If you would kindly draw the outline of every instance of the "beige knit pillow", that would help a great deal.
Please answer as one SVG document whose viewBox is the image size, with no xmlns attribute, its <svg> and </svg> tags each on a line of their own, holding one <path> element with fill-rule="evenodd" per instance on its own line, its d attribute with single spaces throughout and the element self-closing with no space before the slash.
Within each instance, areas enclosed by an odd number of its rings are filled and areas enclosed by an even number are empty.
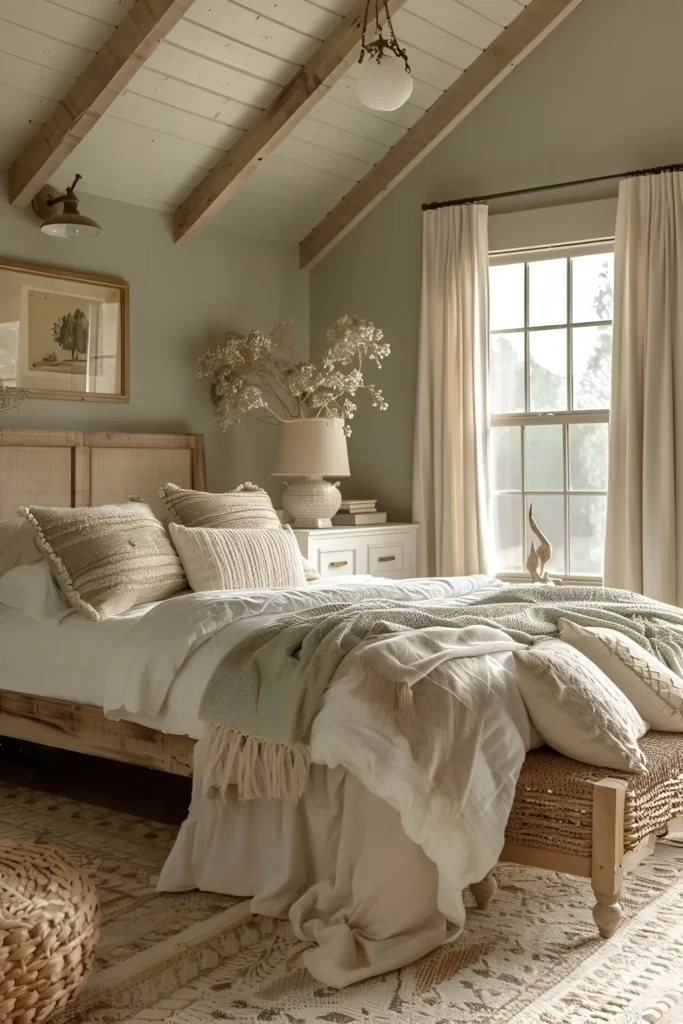
<svg viewBox="0 0 683 1024">
<path fill-rule="evenodd" d="M 200 591 L 305 587 L 306 581 L 300 551 L 290 527 L 286 526 L 277 530 L 261 529 L 225 529 L 189 528 L 170 523 L 170 535 L 180 557 L 191 587 L 196 592 Z"/>
<path fill-rule="evenodd" d="M 637 741 L 647 732 L 648 727 L 630 702 L 604 673 L 578 650 L 561 640 L 550 638 L 534 644 L 530 649 L 514 652 L 518 686 L 532 722 L 546 743 L 564 755 L 589 764 L 621 770 L 645 771 L 646 761 Z"/>
<path fill-rule="evenodd" d="M 23 507 L 19 512 L 36 527 L 37 544 L 47 558 L 54 576 L 71 606 L 89 619 L 98 620 L 121 613 L 141 603 L 163 599 L 187 587 L 180 560 L 164 528 L 147 505 L 136 502 L 79 508 Z"/>
<path fill-rule="evenodd" d="M 280 522 L 267 492 L 247 483 L 237 490 L 223 493 L 212 493 L 184 489 L 170 483 L 160 488 L 160 495 L 169 514 L 170 521 L 186 527 L 268 529 L 280 529 Z"/>
<path fill-rule="evenodd" d="M 561 639 L 573 645 L 600 668 L 628 698 L 651 728 L 660 731 L 683 733 L 683 680 L 657 658 L 628 637 L 616 630 L 604 627 L 584 627 L 562 618 L 558 621 Z"/>
</svg>

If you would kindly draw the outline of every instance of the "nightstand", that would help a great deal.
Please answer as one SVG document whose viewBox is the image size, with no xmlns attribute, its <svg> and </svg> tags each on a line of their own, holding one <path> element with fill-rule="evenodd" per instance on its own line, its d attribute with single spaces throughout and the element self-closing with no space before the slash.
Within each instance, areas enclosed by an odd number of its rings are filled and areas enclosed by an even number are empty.
<svg viewBox="0 0 683 1024">
<path fill-rule="evenodd" d="M 387 523 L 375 526 L 337 527 L 326 529 L 294 529 L 294 533 L 302 553 L 311 563 L 322 577 L 329 578 L 358 574 L 368 574 L 380 577 L 401 578 L 413 578 L 416 574 L 416 551 L 418 524 Z"/>
</svg>

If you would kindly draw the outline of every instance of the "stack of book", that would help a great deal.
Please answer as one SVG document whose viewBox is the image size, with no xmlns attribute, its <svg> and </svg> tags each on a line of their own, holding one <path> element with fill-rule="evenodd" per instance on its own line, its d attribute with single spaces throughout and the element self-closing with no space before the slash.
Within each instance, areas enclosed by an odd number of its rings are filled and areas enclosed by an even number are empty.
<svg viewBox="0 0 683 1024">
<path fill-rule="evenodd" d="M 387 513 L 376 511 L 377 499 L 343 499 L 338 514 L 332 518 L 333 526 L 363 526 L 381 524 L 387 522 Z"/>
</svg>

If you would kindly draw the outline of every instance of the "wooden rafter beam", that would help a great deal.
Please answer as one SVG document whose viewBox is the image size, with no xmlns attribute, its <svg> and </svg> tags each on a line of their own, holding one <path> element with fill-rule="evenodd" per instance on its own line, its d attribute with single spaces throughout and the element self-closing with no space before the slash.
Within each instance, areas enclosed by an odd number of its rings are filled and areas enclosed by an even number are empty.
<svg viewBox="0 0 683 1024">
<path fill-rule="evenodd" d="M 347 70 L 346 62 L 360 42 L 367 0 L 357 0 L 353 7 L 296 76 L 282 91 L 272 104 L 247 130 L 244 135 L 217 163 L 177 209 L 174 218 L 175 241 L 187 240 L 200 231 L 237 192 L 267 155 L 281 142 L 327 93 L 331 87 Z M 390 13 L 395 13 L 407 0 L 387 0 Z"/>
<path fill-rule="evenodd" d="M 11 165 L 8 176 L 8 191 L 10 202 L 17 206 L 27 206 L 38 192 L 126 87 L 136 72 L 190 7 L 194 0 L 136 0 L 134 5 L 58 104 L 56 109 Z"/>
<path fill-rule="evenodd" d="M 309 234 L 300 244 L 300 264 L 302 268 L 313 266 L 338 242 L 347 234 L 494 89 L 533 50 L 580 4 L 583 0 L 532 0 L 403 137 Z"/>
</svg>

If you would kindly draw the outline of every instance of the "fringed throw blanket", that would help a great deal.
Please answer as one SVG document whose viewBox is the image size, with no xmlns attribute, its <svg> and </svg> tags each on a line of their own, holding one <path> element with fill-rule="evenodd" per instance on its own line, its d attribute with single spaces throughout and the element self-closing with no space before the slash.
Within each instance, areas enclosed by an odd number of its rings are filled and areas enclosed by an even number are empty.
<svg viewBox="0 0 683 1024">
<path fill-rule="evenodd" d="M 431 679 L 445 691 L 443 672 L 449 661 L 516 649 L 537 637 L 556 634 L 561 617 L 585 626 L 607 626 L 631 637 L 678 672 L 683 672 L 683 611 L 624 591 L 585 587 L 522 587 L 505 589 L 467 608 L 444 601 L 415 604 L 373 598 L 354 606 L 331 604 L 277 621 L 250 634 L 224 657 L 212 676 L 201 703 L 200 716 L 208 724 L 205 739 L 205 784 L 222 793 L 235 782 L 241 799 L 276 798 L 295 802 L 305 790 L 309 764 L 308 740 L 311 724 L 342 661 L 353 652 L 372 651 L 360 661 L 364 692 L 403 726 L 408 742 L 413 712 L 412 689 L 416 681 Z M 390 644 L 370 643 L 384 637 L 392 639 Z M 428 732 L 432 723 L 423 720 L 422 729 Z"/>
</svg>

